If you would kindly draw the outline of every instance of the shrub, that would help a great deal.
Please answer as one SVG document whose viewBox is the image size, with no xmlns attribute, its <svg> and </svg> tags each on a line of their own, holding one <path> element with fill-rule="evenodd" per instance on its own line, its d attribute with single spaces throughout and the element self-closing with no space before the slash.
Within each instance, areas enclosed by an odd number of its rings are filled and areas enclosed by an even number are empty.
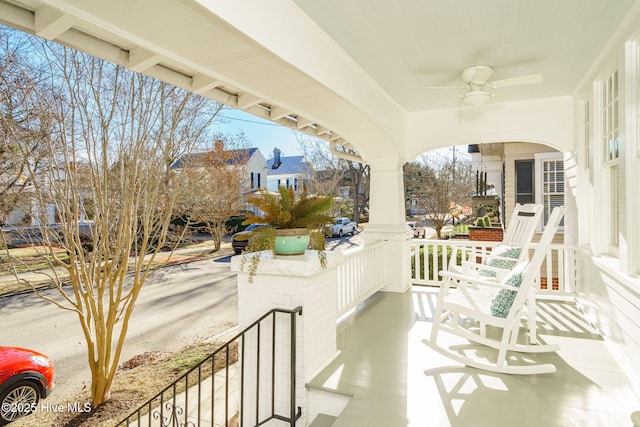
<svg viewBox="0 0 640 427">
<path fill-rule="evenodd" d="M 435 269 L 433 263 L 434 263 L 433 254 L 434 246 L 428 246 L 428 263 L 429 275 L 428 280 L 434 280 L 435 271 L 439 271 L 444 269 L 443 260 L 443 246 L 437 246 L 437 265 Z M 415 277 L 420 280 L 425 280 L 424 257 L 424 247 L 421 247 L 419 251 L 420 261 L 420 270 L 418 275 L 416 277 L 415 266 L 415 253 L 411 258 L 411 267 L 412 277 Z M 455 254 L 456 258 L 456 264 L 460 265 L 462 261 L 462 250 L 458 249 Z M 451 247 L 446 247 L 446 254 L 447 266 L 451 259 L 453 251 Z M 442 276 L 438 275 L 438 280 L 440 280 Z"/>
</svg>

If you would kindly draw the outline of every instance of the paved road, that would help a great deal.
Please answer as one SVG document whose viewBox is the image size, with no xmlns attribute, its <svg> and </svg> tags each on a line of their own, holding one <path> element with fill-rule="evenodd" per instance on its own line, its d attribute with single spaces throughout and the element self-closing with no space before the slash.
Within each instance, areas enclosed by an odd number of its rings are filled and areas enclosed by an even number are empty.
<svg viewBox="0 0 640 427">
<path fill-rule="evenodd" d="M 229 270 L 229 257 L 213 260 L 206 260 L 167 267 L 155 273 L 148 280 L 140 294 L 130 325 L 121 362 L 146 351 L 173 351 L 197 341 L 215 337 L 236 325 L 238 316 L 236 282 L 235 274 Z M 50 402 L 54 404 L 77 393 L 85 385 L 90 386 L 90 374 L 86 359 L 86 348 L 76 313 L 62 310 L 32 294 L 0 298 L 0 344 L 32 348 L 51 356 L 56 367 L 56 391 L 52 394 Z"/>
</svg>

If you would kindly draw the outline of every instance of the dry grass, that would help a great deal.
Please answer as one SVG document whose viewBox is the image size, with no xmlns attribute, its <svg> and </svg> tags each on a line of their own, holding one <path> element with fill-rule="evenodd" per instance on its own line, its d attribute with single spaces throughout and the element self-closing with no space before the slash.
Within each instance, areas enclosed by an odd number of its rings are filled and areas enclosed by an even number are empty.
<svg viewBox="0 0 640 427">
<path fill-rule="evenodd" d="M 90 412 L 80 413 L 65 410 L 59 413 L 51 412 L 38 412 L 12 424 L 12 427 L 32 427 L 49 426 L 54 427 L 97 426 L 106 427 L 115 425 L 134 410 L 139 407 L 185 373 L 189 369 L 221 347 L 222 343 L 213 342 L 190 346 L 178 352 L 170 354 L 163 354 L 146 352 L 122 363 L 120 369 L 115 378 L 111 399 Z M 90 401 L 89 392 L 86 391 L 67 401 L 71 404 Z M 234 364 L 238 356 L 237 346 L 233 346 L 230 355 L 230 362 Z M 216 358 L 216 370 L 224 368 L 224 358 Z M 203 371 L 203 379 L 212 374 L 210 368 L 208 372 Z M 178 392 L 184 391 L 184 382 L 181 388 Z M 61 404 L 66 408 L 67 402 Z"/>
</svg>

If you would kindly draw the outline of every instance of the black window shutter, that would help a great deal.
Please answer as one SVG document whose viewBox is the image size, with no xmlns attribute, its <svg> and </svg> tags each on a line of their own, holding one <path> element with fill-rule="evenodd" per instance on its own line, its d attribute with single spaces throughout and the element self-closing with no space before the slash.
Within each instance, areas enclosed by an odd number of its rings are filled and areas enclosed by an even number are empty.
<svg viewBox="0 0 640 427">
<path fill-rule="evenodd" d="M 534 172 L 534 159 L 529 160 L 519 160 L 515 161 L 516 196 L 516 202 L 522 204 L 531 203 L 535 203 Z"/>
</svg>

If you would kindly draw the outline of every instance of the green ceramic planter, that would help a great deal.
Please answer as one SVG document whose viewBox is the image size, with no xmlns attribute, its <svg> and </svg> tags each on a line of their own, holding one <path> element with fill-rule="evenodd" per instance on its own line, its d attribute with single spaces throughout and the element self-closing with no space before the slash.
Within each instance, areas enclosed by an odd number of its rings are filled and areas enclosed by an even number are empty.
<svg viewBox="0 0 640 427">
<path fill-rule="evenodd" d="M 310 232 L 306 229 L 275 229 L 275 242 L 274 253 L 277 255 L 300 255 L 305 253 L 310 239 Z"/>
</svg>

